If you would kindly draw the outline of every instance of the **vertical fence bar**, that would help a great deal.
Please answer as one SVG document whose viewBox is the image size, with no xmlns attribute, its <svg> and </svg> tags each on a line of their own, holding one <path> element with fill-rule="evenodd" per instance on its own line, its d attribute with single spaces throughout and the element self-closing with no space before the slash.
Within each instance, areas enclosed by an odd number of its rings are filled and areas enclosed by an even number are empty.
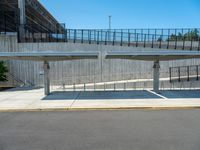
<svg viewBox="0 0 200 150">
<path fill-rule="evenodd" d="M 144 49 L 146 46 L 146 33 L 144 36 Z"/>
<path fill-rule="evenodd" d="M 71 33 L 71 29 L 69 29 L 69 38 L 68 38 L 70 41 L 71 37 L 70 39 Z"/>
<path fill-rule="evenodd" d="M 74 30 L 74 43 L 76 43 L 76 30 Z"/>
<path fill-rule="evenodd" d="M 101 43 L 103 40 L 103 35 L 102 37 L 103 31 L 101 29 Z"/>
<path fill-rule="evenodd" d="M 180 67 L 178 67 L 178 81 L 180 82 L 181 81 L 180 74 Z"/>
<path fill-rule="evenodd" d="M 170 29 L 168 29 L 168 36 L 167 45 L 167 49 L 169 49 L 170 39 Z"/>
<path fill-rule="evenodd" d="M 185 41 L 186 37 L 184 35 L 183 40 L 183 48 L 182 48 L 184 51 L 185 47 Z"/>
<path fill-rule="evenodd" d="M 172 68 L 170 66 L 169 71 L 170 83 L 172 82 Z"/>
<path fill-rule="evenodd" d="M 199 79 L 199 69 L 197 64 L 196 69 L 197 76 L 196 80 L 198 81 Z"/>
<path fill-rule="evenodd" d="M 107 31 L 105 31 L 105 45 L 107 45 Z"/>
<path fill-rule="evenodd" d="M 81 30 L 81 43 L 83 43 L 83 38 L 84 32 L 85 31 Z"/>
<path fill-rule="evenodd" d="M 152 35 L 152 44 L 151 48 L 155 47 L 154 46 L 154 36 L 156 35 Z"/>
<path fill-rule="evenodd" d="M 164 29 L 162 29 L 161 34 L 162 39 L 161 37 L 160 49 L 161 47 L 162 49 L 162 43 L 164 40 Z"/>
<path fill-rule="evenodd" d="M 131 35 L 128 31 L 128 45 L 130 48 L 130 37 Z"/>
<path fill-rule="evenodd" d="M 91 30 L 88 30 L 89 34 L 89 44 L 91 44 Z"/>
<path fill-rule="evenodd" d="M 198 51 L 200 51 L 200 38 L 199 36 L 198 45 Z"/>
<path fill-rule="evenodd" d="M 113 47 L 115 44 L 116 32 L 117 31 L 114 31 L 113 36 Z"/>
<path fill-rule="evenodd" d="M 177 49 L 177 41 L 178 39 L 177 38 L 179 37 L 175 36 L 175 49 Z"/>
<path fill-rule="evenodd" d="M 99 44 L 99 30 L 97 33 L 97 44 Z"/>
<path fill-rule="evenodd" d="M 96 30 L 94 30 L 94 42 L 96 42 Z"/>
<path fill-rule="evenodd" d="M 154 39 L 156 43 L 157 40 L 156 38 L 157 36 L 157 29 L 155 29 L 155 34 L 154 38 L 156 39 Z M 153 45 L 153 47 L 154 47 L 154 46 Z"/>
<path fill-rule="evenodd" d="M 121 41 L 120 46 L 123 46 L 123 31 L 121 29 Z"/>
<path fill-rule="evenodd" d="M 177 49 L 177 29 L 175 29 L 175 44 L 174 49 Z"/>
<path fill-rule="evenodd" d="M 68 42 L 68 29 L 66 29 L 66 42 Z"/>
<path fill-rule="evenodd" d="M 159 48 L 161 48 L 162 36 L 161 34 L 159 41 Z"/>
<path fill-rule="evenodd" d="M 136 47 L 138 47 L 138 34 L 136 34 Z"/>
<path fill-rule="evenodd" d="M 187 81 L 190 81 L 190 68 L 191 67 L 187 66 Z"/>
<path fill-rule="evenodd" d="M 143 41 L 143 29 L 141 29 L 141 41 Z"/>
</svg>

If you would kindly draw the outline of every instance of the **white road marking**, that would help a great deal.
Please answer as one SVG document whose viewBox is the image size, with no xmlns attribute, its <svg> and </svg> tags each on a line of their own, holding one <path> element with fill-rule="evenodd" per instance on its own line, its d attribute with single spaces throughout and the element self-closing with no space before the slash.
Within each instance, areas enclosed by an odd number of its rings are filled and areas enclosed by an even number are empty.
<svg viewBox="0 0 200 150">
<path fill-rule="evenodd" d="M 168 99 L 168 98 L 161 95 L 153 91 L 149 90 L 146 90 L 149 92 L 155 95 L 164 99 Z"/>
</svg>

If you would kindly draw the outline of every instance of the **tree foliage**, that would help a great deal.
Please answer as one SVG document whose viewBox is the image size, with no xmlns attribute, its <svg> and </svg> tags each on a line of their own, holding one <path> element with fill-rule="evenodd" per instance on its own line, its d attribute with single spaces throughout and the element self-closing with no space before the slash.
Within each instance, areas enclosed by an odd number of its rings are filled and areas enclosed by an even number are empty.
<svg viewBox="0 0 200 150">
<path fill-rule="evenodd" d="M 182 40 L 189 41 L 199 41 L 200 35 L 199 36 L 199 31 L 196 29 L 193 30 L 188 32 L 184 34 L 180 33 L 177 34 L 179 35 L 171 34 L 170 37 L 166 40 L 173 41 L 177 41 L 175 40 L 180 41 L 184 41 Z"/>
<path fill-rule="evenodd" d="M 4 62 L 2 61 L 0 61 L 0 81 L 4 82 L 7 81 L 8 81 L 7 78 L 6 74 L 8 71 L 8 70 Z"/>
</svg>

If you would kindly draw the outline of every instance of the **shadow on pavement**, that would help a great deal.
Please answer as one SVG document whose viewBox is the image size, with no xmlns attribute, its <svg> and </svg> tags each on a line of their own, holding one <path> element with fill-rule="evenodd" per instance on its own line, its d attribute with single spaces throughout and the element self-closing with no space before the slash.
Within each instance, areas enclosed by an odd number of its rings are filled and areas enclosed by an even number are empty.
<svg viewBox="0 0 200 150">
<path fill-rule="evenodd" d="M 11 92 L 24 91 L 28 91 L 35 90 L 42 89 L 42 87 L 18 87 L 14 88 L 11 88 L 6 90 L 6 92 Z"/>
<path fill-rule="evenodd" d="M 181 99 L 185 98 L 187 99 L 188 98 L 200 98 L 200 90 L 173 90 L 171 91 L 167 90 L 165 91 L 161 91 L 160 94 L 161 95 L 169 99 L 178 99 L 183 98 Z"/>
<path fill-rule="evenodd" d="M 147 91 L 115 91 L 117 92 L 111 91 L 95 91 L 97 92 L 91 91 L 86 91 L 74 92 L 69 91 L 65 92 L 53 92 L 49 95 L 43 98 L 42 100 L 71 100 L 75 99 L 80 100 L 109 100 L 113 99 L 117 100 L 126 99 L 160 99 L 162 98 L 158 96 Z"/>
</svg>

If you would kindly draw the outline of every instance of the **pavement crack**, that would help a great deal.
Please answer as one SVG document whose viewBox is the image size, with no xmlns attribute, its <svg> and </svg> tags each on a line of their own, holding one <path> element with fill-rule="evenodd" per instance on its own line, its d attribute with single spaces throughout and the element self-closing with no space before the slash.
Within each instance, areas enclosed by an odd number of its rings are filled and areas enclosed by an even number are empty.
<svg viewBox="0 0 200 150">
<path fill-rule="evenodd" d="M 80 95 L 81 93 L 81 91 L 79 91 L 79 92 L 75 98 L 72 103 L 69 107 L 69 109 L 72 108 L 72 107 Z"/>
</svg>

